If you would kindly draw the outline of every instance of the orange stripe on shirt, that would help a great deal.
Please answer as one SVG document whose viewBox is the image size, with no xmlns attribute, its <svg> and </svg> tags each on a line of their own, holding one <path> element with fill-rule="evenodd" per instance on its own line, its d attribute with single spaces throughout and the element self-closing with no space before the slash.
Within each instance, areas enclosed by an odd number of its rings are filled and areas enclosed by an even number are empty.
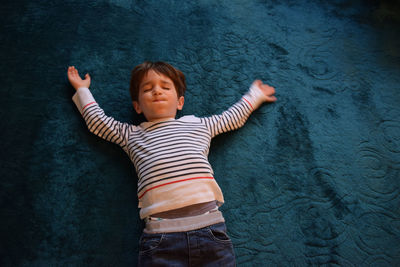
<svg viewBox="0 0 400 267">
<path fill-rule="evenodd" d="M 214 179 L 214 177 L 196 177 L 192 178 L 189 178 L 176 181 L 174 181 L 162 184 L 152 187 L 148 189 L 144 192 L 142 192 L 144 193 L 137 198 L 140 199 L 147 193 L 147 192 L 156 188 L 158 188 L 166 185 L 182 182 L 191 180 L 200 179 Z"/>
<path fill-rule="evenodd" d="M 83 110 L 87 107 L 92 104 L 95 104 L 97 102 L 91 102 L 89 103 L 82 108 L 81 112 L 83 112 Z"/>
<path fill-rule="evenodd" d="M 250 106 L 252 110 L 254 110 L 253 106 L 251 104 L 247 99 L 243 97 L 243 98 Z"/>
</svg>

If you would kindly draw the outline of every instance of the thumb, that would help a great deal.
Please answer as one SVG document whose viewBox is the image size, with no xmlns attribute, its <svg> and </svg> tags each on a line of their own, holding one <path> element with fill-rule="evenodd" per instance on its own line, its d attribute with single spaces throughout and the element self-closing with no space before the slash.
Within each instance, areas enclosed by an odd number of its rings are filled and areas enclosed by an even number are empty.
<svg viewBox="0 0 400 267">
<path fill-rule="evenodd" d="M 87 73 L 85 76 L 85 80 L 87 80 L 88 78 L 89 82 L 91 78 L 89 74 Z"/>
</svg>

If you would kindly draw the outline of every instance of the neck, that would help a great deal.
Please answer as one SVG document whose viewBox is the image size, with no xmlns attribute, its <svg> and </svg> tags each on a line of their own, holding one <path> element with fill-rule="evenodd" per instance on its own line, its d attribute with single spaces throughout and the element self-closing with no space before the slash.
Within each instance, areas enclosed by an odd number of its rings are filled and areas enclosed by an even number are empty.
<svg viewBox="0 0 400 267">
<path fill-rule="evenodd" d="M 176 118 L 170 117 L 166 117 L 168 118 L 164 118 L 152 119 L 147 122 L 153 122 L 151 123 L 157 122 L 161 122 L 166 121 L 173 120 Z"/>
</svg>

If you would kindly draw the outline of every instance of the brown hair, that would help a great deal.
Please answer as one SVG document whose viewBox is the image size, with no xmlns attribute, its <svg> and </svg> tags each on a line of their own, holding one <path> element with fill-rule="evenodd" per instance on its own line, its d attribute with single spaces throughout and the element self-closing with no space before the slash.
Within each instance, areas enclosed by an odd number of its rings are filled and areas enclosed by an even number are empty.
<svg viewBox="0 0 400 267">
<path fill-rule="evenodd" d="M 178 97 L 183 96 L 185 92 L 186 88 L 185 76 L 181 71 L 175 68 L 171 65 L 165 62 L 156 62 L 146 61 L 141 64 L 137 66 L 133 69 L 131 73 L 130 88 L 130 92 L 132 101 L 138 101 L 139 91 L 141 82 L 144 77 L 148 72 L 148 71 L 152 70 L 159 74 L 163 74 L 172 80 L 176 89 Z"/>
</svg>

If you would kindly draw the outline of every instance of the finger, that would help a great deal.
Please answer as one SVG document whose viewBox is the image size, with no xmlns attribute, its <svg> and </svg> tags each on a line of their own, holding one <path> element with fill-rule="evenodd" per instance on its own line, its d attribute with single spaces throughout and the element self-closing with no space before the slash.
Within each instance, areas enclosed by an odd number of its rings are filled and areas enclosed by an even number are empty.
<svg viewBox="0 0 400 267">
<path fill-rule="evenodd" d="M 71 76 L 72 78 L 75 74 L 75 72 L 73 68 L 72 67 L 69 71 L 69 73 Z"/>
<path fill-rule="evenodd" d="M 80 77 L 78 72 L 76 68 L 73 67 L 72 72 L 72 77 L 75 79 L 81 79 L 81 77 Z"/>
<path fill-rule="evenodd" d="M 264 84 L 263 89 L 268 92 L 268 95 L 274 94 L 275 92 L 275 88 L 267 85 L 265 85 Z"/>
<path fill-rule="evenodd" d="M 273 87 L 269 87 L 269 92 L 270 90 L 271 94 L 274 94 L 275 92 L 275 88 Z"/>
<path fill-rule="evenodd" d="M 79 74 L 77 69 L 74 68 L 74 73 L 75 77 L 79 77 L 80 78 Z"/>
<path fill-rule="evenodd" d="M 267 88 L 274 88 L 274 87 L 267 84 L 262 84 L 262 87 Z"/>
<path fill-rule="evenodd" d="M 76 78 L 76 71 L 73 69 L 71 69 L 71 77 Z"/>
<path fill-rule="evenodd" d="M 68 70 L 68 77 L 71 78 L 75 75 L 74 74 L 72 67 L 71 66 Z"/>
</svg>

